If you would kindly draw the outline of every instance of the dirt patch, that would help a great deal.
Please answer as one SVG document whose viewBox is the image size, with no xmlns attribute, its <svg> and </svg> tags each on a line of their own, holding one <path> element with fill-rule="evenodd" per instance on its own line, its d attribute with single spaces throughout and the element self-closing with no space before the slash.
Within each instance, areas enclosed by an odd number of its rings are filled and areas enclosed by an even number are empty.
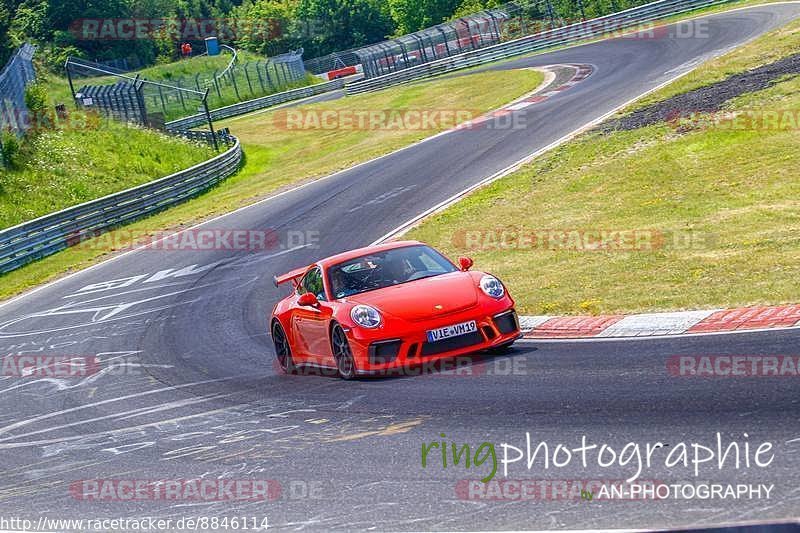
<svg viewBox="0 0 800 533">
<path fill-rule="evenodd" d="M 625 116 L 611 120 L 601 125 L 597 129 L 603 132 L 635 129 L 662 122 L 674 121 L 683 117 L 687 117 L 695 113 L 706 113 L 718 111 L 728 101 L 743 94 L 766 89 L 783 77 L 800 74 L 800 54 L 796 54 L 775 62 L 731 76 L 722 81 L 671 97 L 665 100 L 635 111 Z"/>
</svg>

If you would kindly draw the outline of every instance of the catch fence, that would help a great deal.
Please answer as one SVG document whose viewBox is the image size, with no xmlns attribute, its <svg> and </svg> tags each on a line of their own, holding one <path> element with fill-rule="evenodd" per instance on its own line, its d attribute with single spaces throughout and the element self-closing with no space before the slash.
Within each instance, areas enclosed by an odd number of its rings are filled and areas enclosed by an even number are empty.
<svg viewBox="0 0 800 533">
<path fill-rule="evenodd" d="M 30 126 L 31 122 L 28 109 L 25 103 L 25 90 L 27 85 L 35 81 L 35 72 L 32 61 L 36 46 L 29 44 L 23 44 L 0 72 L 0 130 L 9 130 L 21 135 Z"/>
</svg>

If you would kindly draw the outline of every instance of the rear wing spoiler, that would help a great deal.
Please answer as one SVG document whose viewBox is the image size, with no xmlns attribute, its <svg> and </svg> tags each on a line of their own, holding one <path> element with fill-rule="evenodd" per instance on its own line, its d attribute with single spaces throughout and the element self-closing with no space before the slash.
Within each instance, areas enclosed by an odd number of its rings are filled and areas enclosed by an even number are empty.
<svg viewBox="0 0 800 533">
<path fill-rule="evenodd" d="M 282 284 L 291 281 L 295 288 L 299 283 L 300 278 L 305 274 L 309 267 L 303 267 L 291 271 L 282 275 L 277 275 L 273 276 L 273 280 L 275 287 L 277 287 Z"/>
</svg>

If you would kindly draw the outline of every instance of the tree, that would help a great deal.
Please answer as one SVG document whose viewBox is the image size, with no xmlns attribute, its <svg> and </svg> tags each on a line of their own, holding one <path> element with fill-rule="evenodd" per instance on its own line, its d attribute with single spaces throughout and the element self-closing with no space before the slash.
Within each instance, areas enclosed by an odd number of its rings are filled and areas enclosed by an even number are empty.
<svg viewBox="0 0 800 533">
<path fill-rule="evenodd" d="M 459 6 L 461 0 L 388 0 L 391 15 L 396 27 L 396 35 L 411 33 L 440 23 L 449 19 Z"/>
<path fill-rule="evenodd" d="M 236 27 L 236 46 L 266 55 L 273 55 L 302 46 L 300 41 L 292 30 L 296 14 L 297 4 L 296 0 L 255 0 L 255 2 L 246 2 L 232 11 L 232 18 Z"/>
<path fill-rule="evenodd" d="M 394 31 L 392 19 L 385 3 L 380 0 L 299 0 L 296 23 L 300 25 L 307 57 L 323 55 L 331 52 L 344 50 L 383 40 Z"/>
<path fill-rule="evenodd" d="M 473 14 L 478 12 L 497 7 L 501 3 L 497 0 L 463 0 L 450 18 L 454 19 Z"/>
</svg>

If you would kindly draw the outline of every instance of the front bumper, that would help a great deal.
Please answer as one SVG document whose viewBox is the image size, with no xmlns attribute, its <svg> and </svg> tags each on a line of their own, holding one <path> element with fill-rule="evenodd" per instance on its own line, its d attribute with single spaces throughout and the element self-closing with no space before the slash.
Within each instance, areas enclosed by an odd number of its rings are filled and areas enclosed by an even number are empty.
<svg viewBox="0 0 800 533">
<path fill-rule="evenodd" d="M 382 335 L 354 328 L 347 332 L 359 374 L 378 374 L 389 371 L 406 368 L 412 369 L 429 362 L 447 358 L 451 358 L 508 344 L 521 336 L 517 315 L 512 306 L 504 309 L 474 310 L 449 315 L 435 321 L 429 321 L 411 325 L 407 328 L 392 328 L 394 335 L 387 333 Z M 476 331 L 434 342 L 428 342 L 426 334 L 428 330 L 469 321 L 476 320 Z"/>
</svg>

